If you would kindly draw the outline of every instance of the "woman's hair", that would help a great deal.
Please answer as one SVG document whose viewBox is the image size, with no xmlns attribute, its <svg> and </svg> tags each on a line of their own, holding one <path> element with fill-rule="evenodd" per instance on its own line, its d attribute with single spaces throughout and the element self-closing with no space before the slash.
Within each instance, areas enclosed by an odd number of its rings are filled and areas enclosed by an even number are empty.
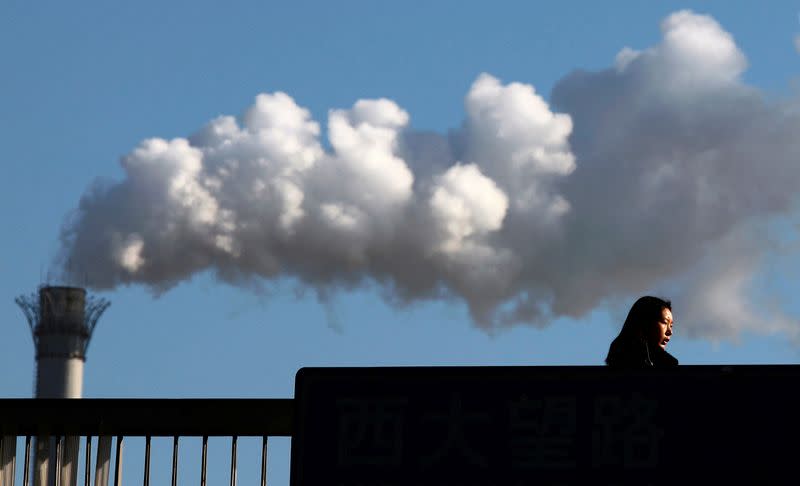
<svg viewBox="0 0 800 486">
<path fill-rule="evenodd" d="M 650 327 L 655 325 L 662 317 L 663 308 L 671 310 L 671 302 L 663 299 L 651 296 L 642 296 L 633 305 L 630 310 L 619 334 L 613 341 L 606 359 L 607 365 L 611 359 L 612 361 L 615 350 L 621 351 L 625 344 L 632 344 L 641 338 L 645 337 L 650 330 Z"/>
<path fill-rule="evenodd" d="M 636 301 L 631 308 L 621 330 L 620 335 L 626 338 L 645 335 L 650 330 L 649 327 L 661 320 L 663 308 L 671 310 L 671 303 L 670 301 L 651 296 L 643 296 Z"/>
</svg>

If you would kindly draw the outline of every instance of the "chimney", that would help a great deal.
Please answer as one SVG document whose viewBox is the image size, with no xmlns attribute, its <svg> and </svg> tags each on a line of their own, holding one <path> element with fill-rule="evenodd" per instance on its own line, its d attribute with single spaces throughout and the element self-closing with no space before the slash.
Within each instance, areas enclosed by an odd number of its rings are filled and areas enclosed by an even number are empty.
<svg viewBox="0 0 800 486">
<path fill-rule="evenodd" d="M 83 370 L 87 349 L 93 332 L 99 318 L 110 304 L 107 300 L 88 297 L 85 289 L 76 287 L 56 286 L 41 286 L 37 295 L 19 297 L 15 300 L 27 317 L 31 329 L 36 350 L 36 379 L 35 398 L 78 398 L 82 397 Z"/>
<path fill-rule="evenodd" d="M 25 314 L 31 329 L 36 352 L 36 375 L 35 398 L 82 398 L 83 372 L 87 349 L 97 321 L 110 304 L 107 300 L 88 297 L 84 288 L 64 286 L 41 286 L 37 294 L 17 297 L 15 301 Z M 48 441 L 37 438 L 35 444 L 35 460 L 33 466 L 33 486 L 54 486 L 57 475 L 55 469 L 55 437 L 50 437 Z M 57 486 L 72 486 L 77 484 L 77 473 L 79 436 L 63 437 L 64 449 L 60 472 L 61 480 Z M 107 440 L 106 449 L 111 445 Z"/>
</svg>

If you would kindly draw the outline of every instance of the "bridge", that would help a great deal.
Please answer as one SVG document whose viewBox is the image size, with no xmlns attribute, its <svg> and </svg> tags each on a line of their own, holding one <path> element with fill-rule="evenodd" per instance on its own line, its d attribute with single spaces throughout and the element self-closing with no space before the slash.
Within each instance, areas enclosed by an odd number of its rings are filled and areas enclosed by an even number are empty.
<svg viewBox="0 0 800 486">
<path fill-rule="evenodd" d="M 237 485 L 240 465 L 237 446 L 241 438 L 258 438 L 262 462 L 247 467 L 260 467 L 261 485 L 268 484 L 267 451 L 270 437 L 292 437 L 290 485 L 375 486 L 459 486 L 609 484 L 748 483 L 795 484 L 800 426 L 800 399 L 795 391 L 800 379 L 800 365 L 684 366 L 668 371 L 617 371 L 602 367 L 410 367 L 388 368 L 304 368 L 297 373 L 294 399 L 0 399 L 1 464 L 0 486 L 31 483 L 36 441 L 53 444 L 50 484 L 123 485 L 120 469 L 126 438 L 144 439 L 143 450 L 130 452 L 144 457 L 142 471 L 124 482 L 150 484 L 152 439 L 172 439 L 170 483 L 177 486 L 181 468 L 200 463 L 200 486 L 207 484 L 208 439 L 224 437 L 230 448 L 225 461 L 231 485 Z M 184 438 L 202 439 L 201 458 L 186 458 L 178 448 Z M 67 444 L 80 438 L 82 457 L 66 454 Z M 83 478 L 75 476 L 75 459 L 82 463 Z"/>
</svg>

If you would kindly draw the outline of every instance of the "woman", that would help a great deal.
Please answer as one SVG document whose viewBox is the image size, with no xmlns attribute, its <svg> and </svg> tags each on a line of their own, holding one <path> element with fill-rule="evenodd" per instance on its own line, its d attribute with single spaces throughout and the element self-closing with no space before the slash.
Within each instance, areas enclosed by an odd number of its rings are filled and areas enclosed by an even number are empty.
<svg viewBox="0 0 800 486">
<path fill-rule="evenodd" d="M 630 369 L 651 368 L 664 368 L 677 366 L 679 361 L 666 351 L 666 347 L 672 335 L 673 321 L 671 309 L 671 302 L 650 296 L 645 296 L 638 299 L 631 308 L 619 334 L 611 343 L 606 361 L 607 365 L 616 368 Z"/>
</svg>

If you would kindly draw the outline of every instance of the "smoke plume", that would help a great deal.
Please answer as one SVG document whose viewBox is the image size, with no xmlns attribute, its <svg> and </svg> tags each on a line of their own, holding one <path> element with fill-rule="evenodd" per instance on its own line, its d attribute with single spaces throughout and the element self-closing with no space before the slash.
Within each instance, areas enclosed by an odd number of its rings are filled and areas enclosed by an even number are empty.
<svg viewBox="0 0 800 486">
<path fill-rule="evenodd" d="M 201 271 L 214 271 L 218 278 L 233 285 L 288 276 L 319 292 L 377 282 L 395 303 L 438 298 L 463 298 L 477 324 L 489 329 L 519 323 L 542 325 L 559 316 L 580 317 L 601 304 L 653 290 L 671 290 L 677 316 L 695 337 L 731 338 L 743 331 L 796 333 L 796 323 L 779 313 L 768 314 L 748 296 L 748 288 L 770 246 L 765 235 L 755 232 L 766 219 L 791 214 L 800 177 L 800 112 L 793 101 L 772 102 L 741 79 L 748 62 L 731 37 L 713 18 L 681 10 L 661 23 L 662 40 L 645 50 L 622 49 L 609 69 L 571 72 L 555 85 L 549 104 L 530 84 L 505 83 L 486 73 L 477 77 L 465 97 L 465 120 L 446 135 L 412 130 L 408 113 L 389 99 L 360 100 L 350 108 L 329 111 L 325 146 L 319 123 L 286 92 L 260 94 L 241 117 L 221 116 L 187 138 L 145 140 L 121 160 L 126 177 L 117 183 L 94 183 L 62 230 L 63 260 L 87 272 L 98 289 L 141 283 L 161 292 Z"/>
</svg>

